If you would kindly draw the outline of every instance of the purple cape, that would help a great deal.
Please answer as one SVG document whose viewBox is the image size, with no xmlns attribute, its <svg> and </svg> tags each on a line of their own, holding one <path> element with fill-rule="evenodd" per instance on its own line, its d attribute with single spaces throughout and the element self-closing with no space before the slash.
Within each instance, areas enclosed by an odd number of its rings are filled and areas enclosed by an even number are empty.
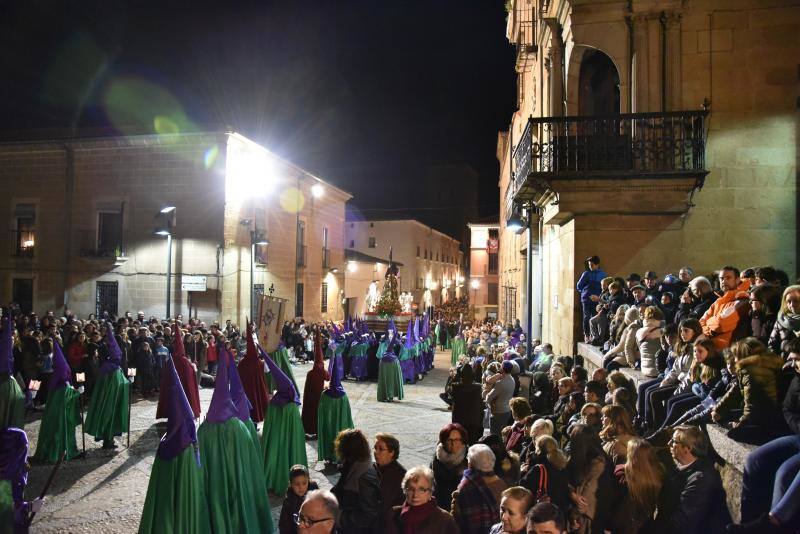
<svg viewBox="0 0 800 534">
<path fill-rule="evenodd" d="M 197 443 L 196 429 L 194 423 L 194 415 L 180 381 L 172 359 L 167 359 L 166 368 L 162 372 L 168 373 L 167 388 L 167 432 L 161 439 L 157 452 L 160 459 L 167 460 L 173 459 L 183 452 L 188 445 Z M 199 465 L 199 450 L 196 455 Z"/>
<path fill-rule="evenodd" d="M 264 351 L 259 345 L 258 349 L 268 368 L 277 387 L 277 391 L 271 398 L 270 403 L 278 406 L 282 406 L 292 402 L 300 406 L 299 395 L 290 379 Z"/>
<path fill-rule="evenodd" d="M 54 337 L 53 342 L 53 373 L 50 379 L 49 387 L 49 391 L 55 391 L 70 384 L 71 372 L 70 368 L 56 339 Z"/>
<path fill-rule="evenodd" d="M 231 418 L 238 417 L 238 413 L 236 407 L 233 403 L 229 385 L 229 366 L 228 362 L 231 357 L 227 350 L 224 348 L 220 351 L 219 358 L 219 362 L 214 391 L 210 405 L 207 413 L 206 420 L 211 423 L 223 423 Z"/>
<path fill-rule="evenodd" d="M 108 352 L 108 356 L 102 363 L 99 372 L 103 375 L 108 374 L 120 368 L 122 356 L 122 352 L 116 340 L 111 323 L 107 323 L 106 342 Z"/>
</svg>

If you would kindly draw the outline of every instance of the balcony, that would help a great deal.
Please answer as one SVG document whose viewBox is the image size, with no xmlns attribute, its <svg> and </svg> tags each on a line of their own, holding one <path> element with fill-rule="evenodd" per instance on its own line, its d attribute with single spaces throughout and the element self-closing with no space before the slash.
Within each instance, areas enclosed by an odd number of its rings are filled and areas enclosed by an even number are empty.
<svg viewBox="0 0 800 534">
<path fill-rule="evenodd" d="M 705 148 L 706 142 L 705 119 L 708 111 L 683 111 L 675 112 L 626 114 L 610 116 L 558 117 L 530 118 L 522 135 L 512 153 L 512 178 L 506 203 L 534 201 L 538 203 L 550 191 L 559 194 L 561 189 L 567 190 L 608 188 L 611 182 L 657 181 L 672 190 L 701 187 L 707 171 L 705 167 Z"/>
<path fill-rule="evenodd" d="M 125 263 L 127 257 L 122 242 L 121 235 L 107 243 L 99 242 L 96 235 L 96 230 L 92 229 L 83 228 L 76 230 L 80 257 L 91 259 L 105 260 Z"/>
<path fill-rule="evenodd" d="M 35 249 L 35 232 L 28 230 L 17 231 L 19 230 L 14 230 L 10 232 L 12 233 L 11 240 L 12 246 L 11 255 L 20 258 L 33 258 Z"/>
</svg>

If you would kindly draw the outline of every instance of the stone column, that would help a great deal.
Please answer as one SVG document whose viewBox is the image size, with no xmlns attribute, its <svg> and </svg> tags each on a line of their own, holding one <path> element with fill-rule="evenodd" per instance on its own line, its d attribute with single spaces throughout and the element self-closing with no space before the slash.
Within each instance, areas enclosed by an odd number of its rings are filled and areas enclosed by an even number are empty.
<svg viewBox="0 0 800 534">
<path fill-rule="evenodd" d="M 632 96 L 632 113 L 638 113 L 648 110 L 649 89 L 648 84 L 648 24 L 645 16 L 641 15 L 631 17 L 631 30 L 633 33 L 633 70 L 630 82 L 631 86 L 630 88 Z"/>
<path fill-rule="evenodd" d="M 666 84 L 666 111 L 680 110 L 682 108 L 681 75 L 681 13 L 670 12 L 665 14 L 665 21 L 664 30 L 666 34 L 666 55 L 665 78 L 666 79 L 662 82 Z"/>
</svg>

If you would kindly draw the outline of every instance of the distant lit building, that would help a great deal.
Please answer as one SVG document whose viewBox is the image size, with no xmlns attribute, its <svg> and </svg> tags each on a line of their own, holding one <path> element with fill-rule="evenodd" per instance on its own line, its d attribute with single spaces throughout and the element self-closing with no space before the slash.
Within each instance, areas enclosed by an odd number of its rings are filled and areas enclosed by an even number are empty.
<svg viewBox="0 0 800 534">
<path fill-rule="evenodd" d="M 170 313 L 210 320 L 231 319 L 242 324 L 251 307 L 250 289 L 286 299 L 285 318 L 302 315 L 311 320 L 342 318 L 345 202 L 352 196 L 270 153 L 263 147 L 237 133 L 217 132 L 192 134 L 140 135 L 0 143 L 0 184 L 7 197 L 0 205 L 0 227 L 10 244 L 0 255 L 0 302 L 17 301 L 24 309 L 39 312 L 68 308 L 83 316 L 108 310 L 115 314 L 140 311 L 163 318 L 167 299 L 167 238 L 154 234 L 157 228 L 172 234 Z M 174 210 L 162 215 L 164 206 L 174 206 Z M 251 257 L 254 275 L 251 281 Z"/>
<path fill-rule="evenodd" d="M 491 223 L 471 223 L 467 225 L 470 230 L 469 294 L 471 304 L 476 308 L 476 319 L 483 319 L 487 317 L 495 320 L 498 316 L 499 229 L 499 225 L 496 221 Z"/>
<path fill-rule="evenodd" d="M 345 228 L 345 248 L 364 254 L 388 260 L 391 246 L 393 260 L 402 264 L 399 277 L 401 293 L 410 293 L 413 305 L 422 310 L 429 305 L 434 307 L 464 294 L 466 281 L 463 266 L 463 254 L 460 248 L 460 242 L 416 220 L 406 219 L 402 220 L 371 220 L 347 221 Z"/>
</svg>

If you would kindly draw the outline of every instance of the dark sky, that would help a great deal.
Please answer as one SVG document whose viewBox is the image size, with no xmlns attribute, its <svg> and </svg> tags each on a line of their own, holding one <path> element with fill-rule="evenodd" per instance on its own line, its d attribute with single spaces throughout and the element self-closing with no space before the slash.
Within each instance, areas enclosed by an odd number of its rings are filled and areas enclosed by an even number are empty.
<svg viewBox="0 0 800 534">
<path fill-rule="evenodd" d="M 113 126 L 123 134 L 130 123 L 151 128 L 156 113 L 170 118 L 169 124 L 179 129 L 202 129 L 210 125 L 229 125 L 290 160 L 354 193 L 359 209 L 436 207 L 424 199 L 382 197 L 379 186 L 387 180 L 419 181 L 431 165 L 465 163 L 480 173 L 480 215 L 497 213 L 497 166 L 495 151 L 497 131 L 506 128 L 515 104 L 514 50 L 505 39 L 505 13 L 502 0 L 338 1 L 187 2 L 151 1 L 114 2 L 25 0 L 0 4 L 0 128 L 7 131 L 59 127 Z"/>
</svg>

